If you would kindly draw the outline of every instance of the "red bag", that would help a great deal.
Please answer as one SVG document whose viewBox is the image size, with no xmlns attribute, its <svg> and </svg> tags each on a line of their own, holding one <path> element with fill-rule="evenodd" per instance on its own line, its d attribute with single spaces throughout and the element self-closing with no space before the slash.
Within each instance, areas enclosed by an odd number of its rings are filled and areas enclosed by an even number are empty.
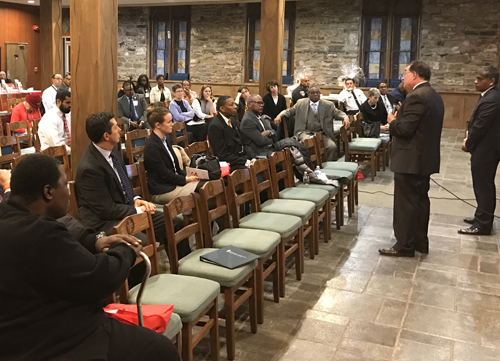
<svg viewBox="0 0 500 361">
<path fill-rule="evenodd" d="M 221 178 L 223 178 L 225 176 L 230 174 L 230 164 L 227 162 L 225 162 L 225 165 L 221 165 Z M 222 161 L 221 163 L 223 163 Z"/>
<path fill-rule="evenodd" d="M 148 328 L 156 332 L 161 333 L 165 331 L 170 317 L 173 311 L 173 305 L 142 305 L 144 323 L 144 327 Z M 113 303 L 106 306 L 104 309 L 106 316 L 113 318 L 123 323 L 130 325 L 139 325 L 138 321 L 137 306 L 134 304 L 125 304 Z"/>
</svg>

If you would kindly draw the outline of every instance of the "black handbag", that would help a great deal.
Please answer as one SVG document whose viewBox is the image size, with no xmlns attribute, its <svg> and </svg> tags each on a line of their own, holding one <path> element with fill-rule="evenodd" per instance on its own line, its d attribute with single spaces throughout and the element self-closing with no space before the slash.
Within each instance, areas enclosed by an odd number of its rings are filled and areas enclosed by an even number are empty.
<svg viewBox="0 0 500 361">
<path fill-rule="evenodd" d="M 380 136 L 380 122 L 375 122 L 371 123 L 367 122 L 363 122 L 362 124 L 362 128 L 364 137 L 369 138 L 379 138 Z"/>
<path fill-rule="evenodd" d="M 216 180 L 221 178 L 221 170 L 218 157 L 210 155 L 203 153 L 193 154 L 191 160 L 190 167 L 204 170 L 208 171 L 209 176 L 209 180 Z"/>
</svg>

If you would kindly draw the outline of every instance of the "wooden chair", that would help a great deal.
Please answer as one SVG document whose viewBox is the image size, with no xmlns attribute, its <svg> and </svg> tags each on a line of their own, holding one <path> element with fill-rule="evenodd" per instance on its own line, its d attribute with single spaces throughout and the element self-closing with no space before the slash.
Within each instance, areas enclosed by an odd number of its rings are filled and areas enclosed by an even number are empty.
<svg viewBox="0 0 500 361">
<path fill-rule="evenodd" d="M 171 273 L 208 279 L 218 282 L 225 297 L 224 310 L 220 313 L 220 318 L 225 318 L 226 323 L 227 358 L 232 361 L 235 357 L 235 311 L 248 300 L 251 332 L 257 333 L 255 269 L 257 265 L 257 261 L 235 269 L 229 269 L 201 261 L 200 256 L 215 251 L 217 248 L 203 248 L 202 235 L 198 205 L 198 195 L 194 193 L 188 196 L 177 197 L 164 207 L 165 222 L 167 228 L 168 250 Z M 197 240 L 196 250 L 186 256 L 179 263 L 177 255 L 177 243 L 194 234 Z M 193 222 L 175 233 L 173 227 L 173 217 L 189 210 L 193 213 Z M 221 180 L 206 183 L 200 190 L 207 196 L 215 189 L 220 190 L 222 186 Z M 211 211 L 214 216 L 221 214 L 221 209 Z M 235 299 L 236 294 L 240 297 Z"/>
<path fill-rule="evenodd" d="M 381 164 L 384 172 L 387 166 L 389 166 L 390 151 L 392 143 L 390 137 L 382 137 L 381 135 L 380 139 L 382 142 L 381 147 L 379 147 L 379 151 L 378 170 Z M 359 112 L 356 116 L 356 131 L 360 137 L 362 135 L 362 131 L 363 113 Z"/>
<path fill-rule="evenodd" d="M 343 191 L 344 187 L 336 187 L 332 185 L 326 185 L 311 183 L 307 185 L 301 182 L 295 184 L 299 187 L 315 188 L 327 190 L 330 194 L 331 198 L 331 209 L 335 209 L 336 221 L 336 229 L 339 230 L 343 222 Z M 303 144 L 307 146 L 313 163 L 315 167 L 319 164 L 320 159 L 318 156 L 318 152 L 316 148 L 316 143 L 313 137 L 303 140 Z M 324 237 L 325 244 L 329 241 L 328 237 Z M 327 230 L 331 233 L 331 229 Z"/>
<path fill-rule="evenodd" d="M 33 143 L 31 130 L 28 121 L 22 121 L 18 122 L 8 123 L 6 127 L 7 129 L 7 135 L 14 135 L 18 138 L 20 142 L 25 141 L 27 141 L 28 145 L 28 147 L 33 147 Z M 26 134 L 23 135 L 20 133 L 13 132 L 20 129 L 25 129 L 26 133 Z"/>
<path fill-rule="evenodd" d="M 186 152 L 190 157 L 194 154 L 203 152 L 204 153 L 209 155 L 213 155 L 213 151 L 208 142 L 209 141 L 205 141 L 201 142 L 195 142 L 189 145 L 185 148 Z"/>
<path fill-rule="evenodd" d="M 179 145 L 179 143 L 184 142 L 183 144 L 185 144 L 182 146 L 186 147 L 189 145 L 188 138 L 187 130 L 184 122 L 177 122 L 173 124 L 172 136 L 172 140 L 174 145 Z M 182 131 L 183 135 L 181 136 L 177 136 L 176 132 L 179 130 Z"/>
<path fill-rule="evenodd" d="M 149 139 L 149 134 L 147 130 L 143 129 L 137 129 L 126 133 L 126 153 L 129 160 L 129 164 L 133 164 L 135 162 L 135 158 L 143 155 L 146 141 Z"/>
<path fill-rule="evenodd" d="M 29 155 L 27 154 L 20 154 L 13 157 L 12 162 L 11 168 L 14 169 L 21 160 L 27 156 Z"/>
<path fill-rule="evenodd" d="M 10 168 L 13 158 L 20 155 L 20 146 L 17 137 L 13 136 L 0 136 L 0 164 L 1 168 Z"/>
<path fill-rule="evenodd" d="M 33 145 L 35 149 L 35 152 L 40 153 L 41 151 L 41 144 L 40 139 L 38 133 L 39 124 L 41 120 L 42 119 L 34 119 L 32 123 L 32 127 L 31 131 L 33 140 Z"/>
<path fill-rule="evenodd" d="M 65 145 L 58 145 L 60 146 L 55 146 L 46 148 L 46 149 L 41 151 L 42 154 L 48 155 L 53 157 L 57 157 L 58 159 L 62 159 L 62 164 L 64 169 L 67 176 L 68 181 L 74 180 L 73 179 L 72 170 L 71 166 Z"/>
<path fill-rule="evenodd" d="M 76 219 L 78 219 L 78 211 L 77 213 L 78 208 L 76 195 L 75 182 L 73 181 L 68 182 L 68 183 L 70 195 L 70 200 L 68 209 L 68 213 Z"/>
<path fill-rule="evenodd" d="M 16 104 L 17 106 L 17 99 L 15 98 L 9 98 L 11 99 L 7 99 L 7 107 L 6 109 L 8 114 L 12 114 L 12 111 L 15 106 Z"/>
<path fill-rule="evenodd" d="M 151 273 L 149 281 L 145 288 L 142 299 L 142 304 L 173 304 L 175 313 L 179 315 L 182 321 L 182 359 L 186 361 L 193 361 L 193 347 L 210 331 L 212 361 L 219 361 L 218 318 L 218 304 L 217 299 L 220 289 L 219 285 L 215 282 L 205 279 L 174 274 L 159 274 L 159 266 L 153 222 L 150 214 L 146 212 L 126 217 L 112 229 L 114 234 L 127 234 L 132 235 L 145 230 L 148 242 L 142 250 L 149 258 L 151 263 Z M 140 285 L 129 290 L 128 281 L 125 281 L 116 293 L 119 297 L 121 303 L 135 303 Z M 193 327 L 200 322 L 204 316 L 208 316 L 208 320 L 193 338 Z M 142 262 L 139 258 L 135 264 Z"/>
</svg>

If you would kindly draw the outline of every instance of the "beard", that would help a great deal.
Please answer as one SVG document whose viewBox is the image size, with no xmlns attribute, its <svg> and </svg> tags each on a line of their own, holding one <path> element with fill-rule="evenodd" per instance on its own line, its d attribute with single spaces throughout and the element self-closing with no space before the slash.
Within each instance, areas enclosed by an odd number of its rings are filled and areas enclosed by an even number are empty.
<svg viewBox="0 0 500 361">
<path fill-rule="evenodd" d="M 70 113 L 71 109 L 70 107 L 65 107 L 62 105 L 60 106 L 59 107 L 60 111 L 65 114 L 66 114 Z"/>
</svg>

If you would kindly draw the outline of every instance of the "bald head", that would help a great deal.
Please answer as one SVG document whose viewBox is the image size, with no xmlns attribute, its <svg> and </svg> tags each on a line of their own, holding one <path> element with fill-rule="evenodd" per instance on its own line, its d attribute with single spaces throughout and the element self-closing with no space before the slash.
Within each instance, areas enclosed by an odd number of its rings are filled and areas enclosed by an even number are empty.
<svg viewBox="0 0 500 361">
<path fill-rule="evenodd" d="M 248 110 L 257 115 L 258 115 L 262 114 L 263 108 L 263 104 L 262 97 L 259 95 L 250 95 L 247 100 Z"/>
<path fill-rule="evenodd" d="M 309 79 L 306 75 L 300 77 L 300 84 L 306 87 L 309 87 Z"/>
</svg>

